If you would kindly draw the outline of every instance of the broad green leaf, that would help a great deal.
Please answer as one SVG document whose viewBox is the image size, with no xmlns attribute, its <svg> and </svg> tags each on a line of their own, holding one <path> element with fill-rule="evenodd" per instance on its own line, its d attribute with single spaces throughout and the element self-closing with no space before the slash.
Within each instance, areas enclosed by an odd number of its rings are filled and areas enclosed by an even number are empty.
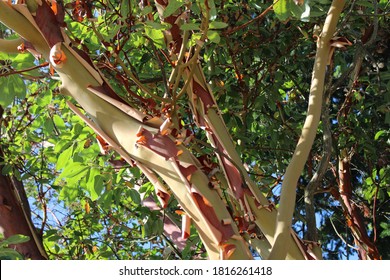
<svg viewBox="0 0 390 280">
<path fill-rule="evenodd" d="M 66 137 L 64 138 L 59 140 L 55 145 L 54 151 L 55 153 L 59 153 L 63 151 L 69 147 L 74 143 L 71 141 Z M 61 135 L 62 137 L 62 134 Z"/>
<path fill-rule="evenodd" d="M 12 171 L 12 167 L 13 169 L 12 165 L 7 164 L 5 165 L 0 165 L 2 175 L 7 175 L 11 173 Z"/>
<path fill-rule="evenodd" d="M 373 8 L 373 4 L 372 1 L 364 0 L 358 0 L 357 2 L 356 0 L 356 5 L 362 6 L 364 7 Z"/>
<path fill-rule="evenodd" d="M 215 20 L 217 17 L 217 11 L 214 0 L 209 0 L 205 1 L 201 1 L 201 4 L 207 4 L 206 7 L 204 7 L 202 11 L 209 10 L 209 19 L 211 20 Z M 205 13 L 204 14 L 205 16 Z"/>
<path fill-rule="evenodd" d="M 147 6 L 141 10 L 141 15 L 146 15 L 152 12 L 153 10 L 152 6 Z"/>
<path fill-rule="evenodd" d="M 163 47 L 165 43 L 164 39 L 164 35 L 162 31 L 163 30 L 153 28 L 146 26 L 145 27 L 145 34 L 153 41 L 156 46 L 156 47 L 161 48 Z"/>
<path fill-rule="evenodd" d="M 109 41 L 113 39 L 118 33 L 121 27 L 121 25 L 115 25 L 109 28 L 105 28 L 105 30 L 103 33 L 102 31 L 103 35 L 105 41 Z"/>
<path fill-rule="evenodd" d="M 289 5 L 292 0 L 274 0 L 274 4 L 273 9 L 278 19 L 282 21 L 286 21 L 290 16 Z"/>
<path fill-rule="evenodd" d="M 27 242 L 30 240 L 30 237 L 24 235 L 18 234 L 16 234 L 9 237 L 1 243 L 14 244 L 18 244 L 22 243 Z"/>
<path fill-rule="evenodd" d="M 214 21 L 210 23 L 209 28 L 212 29 L 222 29 L 227 27 L 228 25 L 228 24 L 224 22 Z"/>
<path fill-rule="evenodd" d="M 168 5 L 163 12 L 163 16 L 164 18 L 168 17 L 177 11 L 184 3 L 184 1 L 182 0 L 170 0 Z"/>
<path fill-rule="evenodd" d="M 217 44 L 219 43 L 221 38 L 220 37 L 219 33 L 217 31 L 209 30 L 207 33 L 207 38 L 212 42 Z"/>
<path fill-rule="evenodd" d="M 18 98 L 22 99 L 25 97 L 26 93 L 26 86 L 23 80 L 20 76 L 16 75 L 9 75 L 11 76 L 0 77 L 0 104 L 2 107 L 6 107 L 12 103 L 15 97 Z"/>
<path fill-rule="evenodd" d="M 383 222 L 381 222 L 380 225 L 383 229 L 383 230 L 380 235 L 381 238 L 385 238 L 390 236 L 390 227 L 389 223 Z"/>
<path fill-rule="evenodd" d="M 169 28 L 170 28 L 170 24 L 160 23 L 152 21 L 146 21 L 145 23 L 145 27 L 148 27 L 159 30 L 165 30 Z"/>
<path fill-rule="evenodd" d="M 66 129 L 66 126 L 64 121 L 59 115 L 55 114 L 53 117 L 53 120 L 55 125 L 57 129 L 61 131 Z"/>
<path fill-rule="evenodd" d="M 87 177 L 87 184 L 86 182 L 87 189 L 90 194 L 92 201 L 94 201 L 99 198 L 104 188 L 104 181 L 102 176 L 100 170 L 96 168 L 91 168 L 93 169 L 90 169 L 88 174 Z"/>
<path fill-rule="evenodd" d="M 40 94 L 39 94 L 37 99 L 36 100 L 36 104 L 41 107 L 44 107 L 50 104 L 52 99 L 52 92 L 49 90 L 47 90 Z"/>
<path fill-rule="evenodd" d="M 291 14 L 294 18 L 299 19 L 303 21 L 307 21 L 309 20 L 310 12 L 310 7 L 307 3 L 308 0 L 305 0 L 303 4 L 302 5 L 298 5 L 293 2 L 295 1 L 290 1 L 290 6 Z"/>
<path fill-rule="evenodd" d="M 79 190 L 78 186 L 72 185 L 67 185 L 63 186 L 60 192 L 59 197 L 60 200 L 68 202 L 72 202 L 75 201 L 79 194 Z"/>
<path fill-rule="evenodd" d="M 111 191 L 106 191 L 99 197 L 98 201 L 99 205 L 103 206 L 105 210 L 106 209 L 110 209 L 112 208 L 113 198 L 113 192 Z"/>
<path fill-rule="evenodd" d="M 79 179 L 83 176 L 88 172 L 89 167 L 82 163 L 77 162 L 73 162 L 67 165 L 66 165 L 63 171 L 59 177 L 59 179 L 67 179 L 68 181 L 71 179 L 77 178 Z"/>
<path fill-rule="evenodd" d="M 57 170 L 59 170 L 63 168 L 68 164 L 70 163 L 73 153 L 74 147 L 72 146 L 65 150 L 59 155 L 56 166 Z"/>
<path fill-rule="evenodd" d="M 121 8 L 120 13 L 121 11 L 121 16 L 126 18 L 128 16 L 130 9 L 130 7 L 129 2 L 125 1 L 122 1 L 121 4 Z"/>
<path fill-rule="evenodd" d="M 10 248 L 0 248 L 0 260 L 23 260 L 23 256 L 15 250 Z"/>
<path fill-rule="evenodd" d="M 132 201 L 136 204 L 139 205 L 141 203 L 141 199 L 140 195 L 138 191 L 134 189 L 130 189 L 128 192 Z"/>
<path fill-rule="evenodd" d="M 310 14 L 310 7 L 308 3 L 309 0 L 305 0 L 303 4 L 302 5 L 296 4 L 295 4 L 294 0 L 274 0 L 274 5 L 273 9 L 278 19 L 282 21 L 285 21 L 291 17 L 293 17 L 301 20 L 308 21 Z"/>
<path fill-rule="evenodd" d="M 45 135 L 50 135 L 54 128 L 54 124 L 52 118 L 48 117 L 44 118 L 47 120 L 43 123 L 43 131 L 47 134 Z"/>
<path fill-rule="evenodd" d="M 180 26 L 181 31 L 182 30 L 200 30 L 199 24 L 195 23 L 186 23 Z"/>
</svg>

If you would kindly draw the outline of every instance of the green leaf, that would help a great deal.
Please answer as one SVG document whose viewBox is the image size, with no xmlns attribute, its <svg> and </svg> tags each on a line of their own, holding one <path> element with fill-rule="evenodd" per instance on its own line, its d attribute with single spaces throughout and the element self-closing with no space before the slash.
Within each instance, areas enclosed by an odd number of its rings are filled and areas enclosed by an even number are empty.
<svg viewBox="0 0 390 280">
<path fill-rule="evenodd" d="M 153 12 L 153 10 L 152 6 L 147 6 L 143 9 L 142 10 L 140 14 L 142 15 L 146 15 L 152 12 Z"/>
<path fill-rule="evenodd" d="M 64 121 L 59 115 L 55 114 L 53 117 L 53 120 L 55 125 L 57 129 L 61 131 L 66 129 L 66 126 Z"/>
<path fill-rule="evenodd" d="M 13 249 L 9 248 L 0 248 L 0 260 L 22 260 L 24 259 L 22 255 Z"/>
<path fill-rule="evenodd" d="M 75 201 L 78 196 L 79 192 L 79 189 L 77 185 L 68 185 L 70 184 L 66 185 L 61 189 L 59 197 L 60 200 L 66 201 L 69 203 Z"/>
<path fill-rule="evenodd" d="M 9 165 L 7 164 L 3 166 L 0 166 L 1 167 L 1 171 L 2 175 L 7 175 L 11 173 L 12 171 L 12 165 Z"/>
<path fill-rule="evenodd" d="M 130 10 L 130 6 L 128 2 L 126 1 L 122 1 L 121 4 L 121 16 L 125 18 L 128 16 Z"/>
<path fill-rule="evenodd" d="M 16 70 L 23 70 L 36 66 L 34 63 L 35 59 L 30 53 L 26 52 L 27 53 L 22 53 L 18 54 L 12 59 L 13 63 L 12 64 Z M 27 74 L 37 76 L 40 74 L 38 70 L 39 69 L 35 69 L 23 73 Z"/>
<path fill-rule="evenodd" d="M 301 5 L 295 4 L 294 0 L 274 0 L 274 5 L 273 9 L 277 17 L 280 21 L 285 21 L 292 17 L 302 20 L 307 21 L 309 18 L 310 11 L 310 7 L 308 4 L 307 0 L 305 0 L 303 4 Z"/>
<path fill-rule="evenodd" d="M 374 140 L 378 140 L 383 134 L 387 134 L 387 131 L 386 130 L 383 130 L 379 131 L 375 134 L 374 139 Z"/>
<path fill-rule="evenodd" d="M 100 170 L 96 168 L 92 168 L 91 170 L 90 168 L 87 178 L 87 189 L 90 194 L 91 199 L 94 201 L 99 198 L 104 188 L 104 182 L 103 178 L 100 173 Z"/>
<path fill-rule="evenodd" d="M 138 191 L 134 189 L 130 189 L 129 191 L 129 195 L 131 199 L 135 204 L 139 205 L 141 203 L 141 199 L 140 195 Z"/>
<path fill-rule="evenodd" d="M 25 97 L 26 93 L 26 86 L 22 78 L 17 75 L 11 75 L 4 77 L 0 77 L 0 90 L 1 88 L 0 97 L 0 104 L 2 107 L 6 107 L 12 103 L 15 97 L 18 98 L 22 99 Z"/>
<path fill-rule="evenodd" d="M 292 0 L 274 0 L 274 4 L 273 9 L 278 19 L 282 21 L 286 21 L 290 16 L 289 6 L 291 1 Z"/>
<path fill-rule="evenodd" d="M 170 0 L 168 5 L 163 12 L 163 16 L 164 18 L 168 17 L 178 10 L 184 3 L 184 1 L 180 0 Z"/>
<path fill-rule="evenodd" d="M 180 26 L 181 31 L 182 30 L 200 30 L 199 24 L 195 23 L 186 23 Z"/>
<path fill-rule="evenodd" d="M 222 29 L 227 27 L 228 25 L 228 24 L 224 22 L 214 21 L 210 23 L 209 28 L 212 29 Z"/>
<path fill-rule="evenodd" d="M 160 23 L 152 21 L 146 21 L 145 23 L 145 27 L 148 27 L 159 30 L 165 30 L 169 28 L 170 26 L 170 24 Z"/>
<path fill-rule="evenodd" d="M 207 32 L 207 36 L 210 41 L 217 44 L 219 43 L 221 38 L 220 37 L 219 33 L 216 31 L 210 30 Z"/>
<path fill-rule="evenodd" d="M 161 48 L 163 47 L 165 43 L 163 31 L 165 29 L 164 25 L 163 28 L 154 28 L 152 23 L 151 26 L 149 21 L 149 24 L 145 24 L 145 32 L 146 36 L 152 40 L 156 46 L 156 47 Z"/>
<path fill-rule="evenodd" d="M 39 94 L 38 98 L 36 100 L 36 104 L 41 107 L 44 107 L 50 104 L 52 99 L 52 92 L 49 90 L 48 90 L 43 93 Z"/>
<path fill-rule="evenodd" d="M 98 201 L 99 205 L 103 206 L 104 209 L 110 209 L 112 208 L 113 198 L 113 192 L 111 191 L 106 191 L 99 197 Z"/>
<path fill-rule="evenodd" d="M 18 234 L 16 234 L 9 237 L 1 243 L 11 244 L 13 245 L 22 243 L 27 242 L 30 240 L 30 237 L 24 235 Z"/>
<path fill-rule="evenodd" d="M 143 227 L 144 229 L 144 234 L 147 238 L 148 237 L 156 235 L 161 234 L 161 233 L 163 229 L 163 224 L 161 219 L 159 218 L 149 216 L 146 222 Z"/>
<path fill-rule="evenodd" d="M 206 2 L 207 1 L 201 1 L 201 4 L 205 4 L 207 3 L 207 7 L 203 7 L 203 11 L 205 11 L 207 9 L 209 10 L 210 20 L 215 20 L 217 16 L 217 11 L 214 0 L 209 0 Z M 205 15 L 205 12 L 204 13 Z"/>
<path fill-rule="evenodd" d="M 73 162 L 70 164 L 66 165 L 66 168 L 65 166 L 64 170 L 59 177 L 59 179 L 63 179 L 63 178 L 67 179 L 68 182 L 71 182 L 68 180 L 72 179 L 72 181 L 77 180 L 84 176 L 88 171 L 89 167 L 82 163 L 77 162 Z"/>
<path fill-rule="evenodd" d="M 48 135 L 50 135 L 54 128 L 54 124 L 52 119 L 49 117 L 44 118 L 47 120 L 43 123 L 43 131 Z"/>
<path fill-rule="evenodd" d="M 390 225 L 388 223 L 382 222 L 381 221 L 380 225 L 383 229 L 383 230 L 380 235 L 381 238 L 385 238 L 389 236 L 390 236 Z"/>
<path fill-rule="evenodd" d="M 59 155 L 56 166 L 57 170 L 59 170 L 65 167 L 70 161 L 72 157 L 73 153 L 73 151 L 74 147 L 72 146 L 65 150 Z"/>
</svg>

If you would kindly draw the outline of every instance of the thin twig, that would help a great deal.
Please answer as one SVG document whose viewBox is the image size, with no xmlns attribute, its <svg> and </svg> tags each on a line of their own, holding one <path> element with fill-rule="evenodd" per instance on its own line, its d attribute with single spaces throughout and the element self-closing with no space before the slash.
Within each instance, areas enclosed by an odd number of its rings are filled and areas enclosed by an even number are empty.
<svg viewBox="0 0 390 280">
<path fill-rule="evenodd" d="M 26 69 L 12 71 L 1 74 L 0 73 L 0 77 L 4 77 L 16 74 L 20 74 L 25 75 L 24 72 L 28 72 L 33 70 L 48 66 L 49 64 L 50 63 L 46 62 L 39 65 L 28 68 L 24 68 Z M 31 75 L 30 77 L 32 77 Z"/>
<path fill-rule="evenodd" d="M 340 239 L 349 247 L 355 250 L 358 250 L 358 248 L 351 245 L 347 243 L 347 242 L 340 234 L 337 230 L 332 220 L 332 218 L 330 218 L 330 221 L 335 232 L 337 236 L 339 236 Z"/>
<path fill-rule="evenodd" d="M 258 16 L 247 22 L 228 31 L 224 33 L 224 34 L 228 36 L 240 30 L 257 21 L 261 19 L 272 10 L 273 10 L 273 6 L 278 2 L 276 2 L 271 5 Z"/>
</svg>

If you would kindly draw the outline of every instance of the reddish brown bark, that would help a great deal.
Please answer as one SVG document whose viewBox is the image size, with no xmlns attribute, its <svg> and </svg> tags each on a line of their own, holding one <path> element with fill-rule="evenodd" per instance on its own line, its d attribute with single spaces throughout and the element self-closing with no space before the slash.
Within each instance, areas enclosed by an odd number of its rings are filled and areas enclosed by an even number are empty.
<svg viewBox="0 0 390 280">
<path fill-rule="evenodd" d="M 352 200 L 352 189 L 351 176 L 350 163 L 347 157 L 339 161 L 339 181 L 340 198 L 342 199 L 344 206 L 344 215 L 345 215 L 348 227 L 350 228 L 356 244 L 358 247 L 358 252 L 360 259 L 381 259 L 379 252 L 375 244 L 371 241 L 366 229 L 360 210 Z"/>
<path fill-rule="evenodd" d="M 16 234 L 19 234 L 30 237 L 30 241 L 10 246 L 20 253 L 27 259 L 44 259 L 48 258 L 41 253 L 36 242 L 40 242 L 41 249 L 43 247 L 40 239 L 36 241 L 38 234 L 35 234 L 36 238 L 34 240 L 34 236 L 31 230 L 35 230 L 35 228 L 30 228 L 33 224 L 31 220 L 31 214 L 24 188 L 21 182 L 16 180 L 16 178 L 3 175 L 2 172 L 3 166 L 0 165 L 0 228 L 5 238 L 9 237 Z M 3 162 L 3 152 L 0 146 L 0 162 Z M 0 120 L 3 110 L 0 106 Z M 24 209 L 20 202 L 21 200 L 25 208 Z M 17 197 L 17 193 L 20 198 L 19 200 Z"/>
<path fill-rule="evenodd" d="M 3 232 L 5 239 L 16 234 L 21 234 L 30 237 L 30 240 L 27 242 L 10 246 L 27 258 L 34 259 L 47 259 L 40 252 L 30 229 L 29 224 L 24 215 L 22 208 L 14 194 L 14 183 L 18 184 L 22 187 L 20 182 L 13 180 L 8 176 L 0 175 L 0 228 Z M 29 222 L 32 224 L 31 219 Z"/>
</svg>

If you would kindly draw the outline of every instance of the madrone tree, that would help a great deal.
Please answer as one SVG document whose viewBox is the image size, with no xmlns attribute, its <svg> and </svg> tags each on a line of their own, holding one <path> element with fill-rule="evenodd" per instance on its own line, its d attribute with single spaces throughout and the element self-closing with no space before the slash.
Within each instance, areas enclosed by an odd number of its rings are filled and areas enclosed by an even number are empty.
<svg viewBox="0 0 390 280">
<path fill-rule="evenodd" d="M 35 247 L 28 256 L 62 258 L 61 248 L 77 241 L 65 238 L 47 226 L 51 207 L 47 197 L 50 193 L 71 208 L 78 209 L 73 227 L 82 245 L 69 253 L 77 256 L 94 254 L 104 258 L 101 248 L 114 254 L 107 257 L 123 258 L 119 251 L 127 251 L 127 257 L 137 257 L 135 252 L 143 252 L 142 240 L 152 235 L 164 237 L 175 257 L 222 259 L 251 259 L 258 255 L 263 259 L 321 259 L 323 254 L 317 230 L 314 197 L 318 192 L 330 194 L 342 211 L 360 258 L 379 259 L 380 254 L 361 217 L 361 210 L 353 200 L 350 163 L 354 151 L 345 146 L 337 148 L 337 163 L 332 156 L 329 104 L 330 94 L 342 86 L 355 92 L 366 48 L 376 42 L 381 11 L 376 1 L 361 10 L 373 18 L 371 34 L 364 25 L 358 32 L 368 37 L 355 52 L 355 56 L 341 68 L 335 58 L 340 49 L 352 48 L 353 43 L 340 33 L 354 10 L 355 1 L 344 10 L 347 1 L 309 1 L 277 0 L 273 3 L 240 1 L 240 10 L 228 1 L 181 1 L 177 0 L 133 1 L 48 1 L 42 0 L 4 1 L 0 1 L 0 21 L 4 26 L 0 43 L 1 61 L 1 101 L 5 108 L 13 102 L 25 113 L 18 121 L 34 128 L 36 138 L 25 142 L 14 142 L 21 127 L 14 127 L 18 119 L 3 118 L 2 149 L 4 153 L 2 170 L 8 181 L 35 182 L 38 196 L 34 196 L 43 211 L 41 229 L 37 231 L 32 225 L 28 208 L 21 211 L 20 220 L 26 222 L 29 233 L 9 231 L 14 221 L 0 220 L 6 238 L 16 233 L 29 236 Z M 263 114 L 270 114 L 278 124 L 295 132 L 291 141 L 296 148 L 283 159 L 289 161 L 282 176 L 259 165 L 263 151 L 257 150 L 258 159 L 242 159 L 245 147 L 259 144 L 259 138 L 232 137 L 232 130 L 249 129 L 256 121 L 249 113 L 257 111 L 251 106 L 260 95 L 264 106 Z M 280 56 L 299 56 L 311 47 L 314 59 L 306 58 L 306 66 L 312 68 L 309 88 L 305 93 L 305 88 L 290 70 L 289 79 L 283 82 L 276 68 L 285 66 L 270 61 L 277 59 L 266 53 L 256 53 L 256 39 L 268 38 L 275 48 L 277 38 L 272 39 L 266 28 L 270 22 L 285 33 L 299 31 L 306 45 L 303 49 L 295 39 L 288 49 L 280 45 Z M 321 119 L 324 152 L 320 154 L 316 173 L 312 172 L 303 195 L 306 210 L 298 209 L 296 198 L 305 168 L 315 161 L 311 152 Z M 8 217 L 16 205 L 23 206 L 27 200 L 21 199 L 24 189 L 5 182 L 1 187 L 14 190 L 9 195 L 16 198 L 14 207 L 2 194 L 1 217 Z M 119 203 L 123 210 L 133 214 L 120 217 L 134 222 L 121 232 L 121 242 L 110 244 L 110 237 L 120 223 L 112 210 L 112 203 Z M 299 99 L 298 95 L 305 96 L 307 110 L 303 106 L 293 128 L 284 103 Z M 245 71 L 239 53 L 247 47 L 243 43 L 252 44 L 254 63 Z M 268 96 L 276 93 L 258 91 L 265 83 L 279 85 L 284 100 L 274 100 Z M 308 228 L 304 237 L 292 228 L 294 212 Z M 99 240 L 85 230 L 107 226 L 107 240 Z M 347 102 L 337 101 L 341 105 L 339 123 L 351 110 Z M 325 186 L 325 173 L 333 172 L 338 184 Z M 384 168 L 376 167 L 379 178 L 377 190 L 384 190 L 385 176 L 379 174 Z M 274 186 L 281 186 L 280 198 L 266 181 L 267 176 L 274 179 Z M 236 109 L 240 105 L 240 112 L 233 115 L 238 125 L 233 129 L 228 115 Z M 82 212 L 103 223 L 85 223 Z M 13 161 L 8 151 L 21 152 L 20 158 Z M 226 79 L 229 72 L 234 74 L 234 85 Z M 135 228 L 141 228 L 142 233 L 133 239 Z M 228 99 L 229 94 L 237 95 L 239 104 L 234 104 L 237 97 Z M 240 44 L 234 36 L 242 31 Z M 59 226 L 64 222 L 52 213 Z M 132 239 L 130 246 L 125 239 Z"/>
</svg>

